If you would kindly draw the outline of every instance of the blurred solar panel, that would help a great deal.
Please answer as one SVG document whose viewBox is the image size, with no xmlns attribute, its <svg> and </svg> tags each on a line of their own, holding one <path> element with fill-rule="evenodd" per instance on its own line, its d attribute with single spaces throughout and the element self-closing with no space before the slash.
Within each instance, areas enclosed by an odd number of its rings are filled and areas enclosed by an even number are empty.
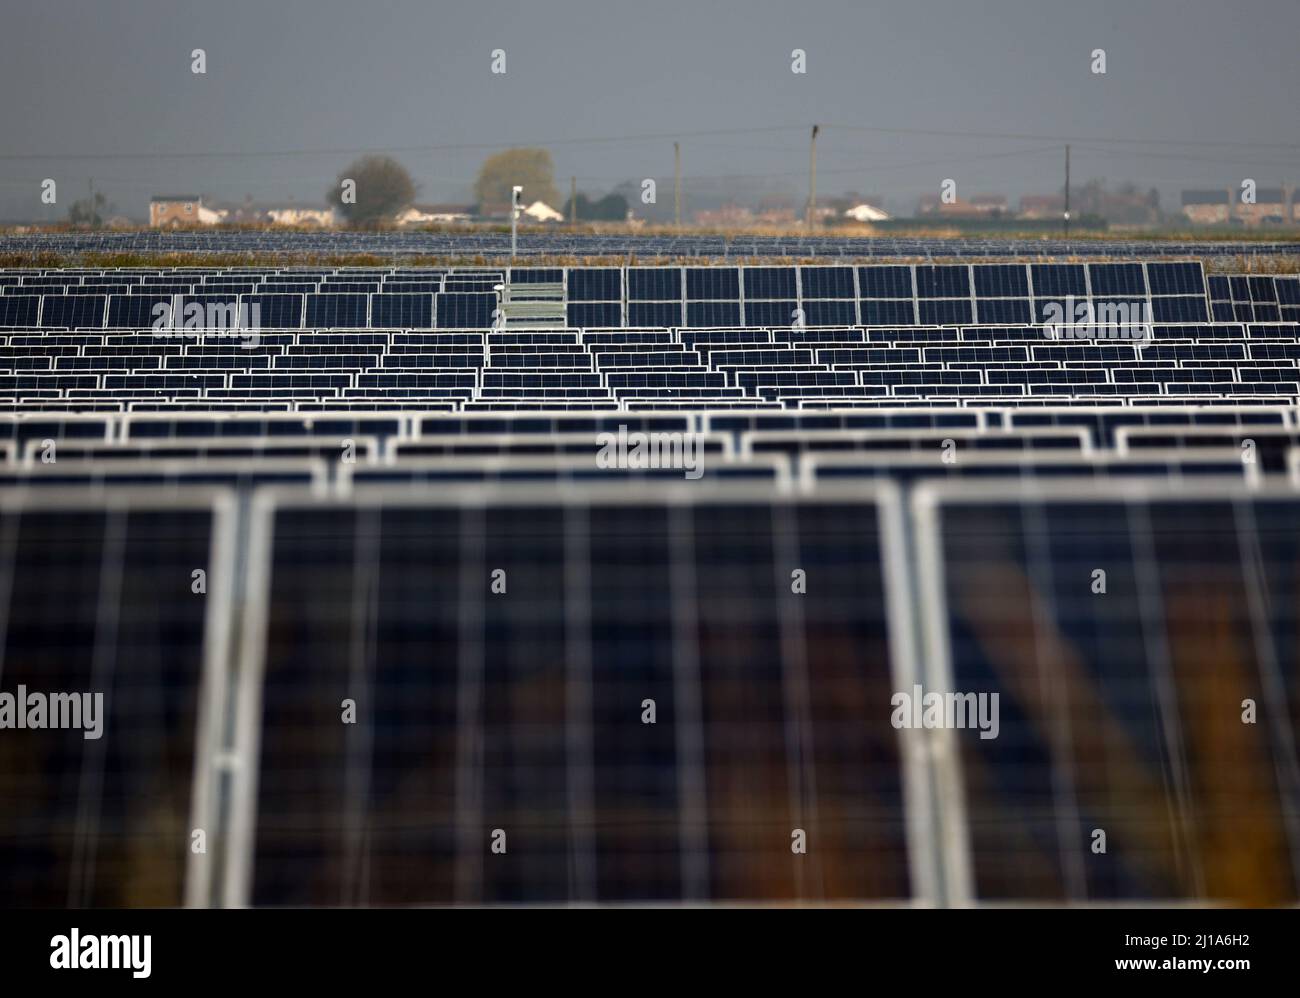
<svg viewBox="0 0 1300 998">
<path fill-rule="evenodd" d="M 686 497 L 642 483 L 627 491 L 560 504 L 554 492 L 499 493 L 485 505 L 376 493 L 346 504 L 287 501 L 267 511 L 272 539 L 261 556 L 266 577 L 248 632 L 262 686 L 255 846 L 248 899 L 257 904 L 384 904 L 695 900 L 858 900 L 907 898 L 918 892 L 918 852 L 909 848 L 899 734 L 880 705 L 909 670 L 891 648 L 885 544 L 887 510 L 869 489 L 850 500 L 786 503 L 748 492 Z M 338 704 L 349 697 L 359 705 L 358 724 L 339 724 Z M 808 596 L 792 593 L 793 570 L 806 572 Z M 806 855 L 790 847 L 806 834 Z"/>
<path fill-rule="evenodd" d="M 967 881 L 961 889 L 978 900 L 1113 901 L 1144 899 L 1255 904 L 1296 902 L 1300 803 L 1294 736 L 1295 611 L 1300 585 L 1300 554 L 1294 528 L 1300 505 L 1294 494 L 1250 492 L 1243 487 L 1135 482 L 1116 484 L 1019 485 L 936 487 L 921 494 L 922 530 L 932 530 L 934 557 L 923 565 L 923 606 L 936 691 L 999 695 L 1000 731 L 989 739 L 972 730 L 944 732 L 954 738 L 963 790 L 967 840 L 949 857 Z M 1244 723 L 1246 704 L 1258 704 L 1259 723 Z"/>
<path fill-rule="evenodd" d="M 64 714 L 64 720 L 80 716 L 83 731 L 30 725 L 24 730 L 5 730 L 0 744 L 0 896 L 7 907 L 101 907 L 174 906 L 205 901 L 207 859 L 190 851 L 192 828 L 215 828 L 207 774 L 216 732 L 211 711 L 220 703 L 223 663 L 218 627 L 231 574 L 226 556 L 234 542 L 225 505 L 203 495 L 163 501 L 128 492 L 107 501 L 56 491 L 28 499 L 20 492 L 0 497 L 0 596 L 5 693 L 23 696 L 75 695 L 77 706 L 95 712 L 95 695 L 103 695 L 94 738 L 91 713 Z M 195 595 L 193 573 L 200 568 L 207 574 L 207 595 Z"/>
</svg>

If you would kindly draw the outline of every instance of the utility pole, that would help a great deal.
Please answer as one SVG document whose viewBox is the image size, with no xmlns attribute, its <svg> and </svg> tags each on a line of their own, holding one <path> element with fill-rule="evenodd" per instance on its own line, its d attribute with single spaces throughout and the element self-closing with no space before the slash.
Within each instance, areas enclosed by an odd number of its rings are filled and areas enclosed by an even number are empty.
<svg viewBox="0 0 1300 998">
<path fill-rule="evenodd" d="M 814 124 L 811 132 L 810 155 L 810 189 L 808 206 L 807 221 L 808 229 L 811 234 L 815 223 L 816 201 L 816 141 L 819 131 L 819 125 Z"/>
<path fill-rule="evenodd" d="M 576 185 L 576 176 L 571 176 L 570 224 L 572 225 L 576 224 L 577 220 Z"/>
<path fill-rule="evenodd" d="M 1070 212 L 1070 144 L 1065 145 L 1065 184 L 1064 207 L 1064 235 L 1067 240 L 1069 236 Z"/>
<path fill-rule="evenodd" d="M 680 229 L 681 223 L 681 173 L 680 142 L 674 142 L 675 174 L 674 199 L 674 226 Z"/>
<path fill-rule="evenodd" d="M 511 260 L 514 261 L 517 253 L 517 224 L 520 211 L 520 198 L 519 196 L 523 189 L 521 186 L 515 185 L 512 189 L 511 226 Z"/>
</svg>

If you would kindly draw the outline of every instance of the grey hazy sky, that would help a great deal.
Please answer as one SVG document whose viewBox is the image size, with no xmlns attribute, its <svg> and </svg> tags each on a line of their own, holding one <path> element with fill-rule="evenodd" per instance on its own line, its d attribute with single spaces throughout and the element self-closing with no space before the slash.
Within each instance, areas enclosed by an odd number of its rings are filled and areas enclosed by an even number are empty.
<svg viewBox="0 0 1300 998">
<path fill-rule="evenodd" d="M 962 194 L 1048 192 L 1061 186 L 1061 136 L 1073 136 L 1075 181 L 1095 176 L 1176 191 L 1183 186 L 1300 182 L 1300 4 L 1295 0 L 906 0 L 876 4 L 844 0 L 689 0 L 431 3 L 402 0 L 209 0 L 8 0 L 0 24 L 0 218 L 46 217 L 38 198 L 42 177 L 60 181 L 59 217 L 91 176 L 121 209 L 140 216 L 152 192 L 206 192 L 219 199 L 319 199 L 354 151 L 396 151 L 431 200 L 467 198 L 476 168 L 491 146 L 538 142 L 553 151 L 558 177 L 579 176 L 581 188 L 597 194 L 624 180 L 651 177 L 671 189 L 672 138 L 625 138 L 681 132 L 686 186 L 736 173 L 802 196 L 806 190 L 808 125 L 819 121 L 819 192 L 880 192 L 910 198 L 953 176 Z M 190 51 L 207 50 L 208 74 L 191 74 Z M 1105 48 L 1108 73 L 1092 75 L 1089 52 Z M 508 73 L 490 73 L 490 51 L 506 49 Z M 791 73 L 790 52 L 807 50 L 807 74 Z M 844 127 L 983 134 L 906 135 Z M 338 150 L 310 155 L 263 155 L 301 150 Z M 720 129 L 782 129 L 718 135 Z"/>
</svg>

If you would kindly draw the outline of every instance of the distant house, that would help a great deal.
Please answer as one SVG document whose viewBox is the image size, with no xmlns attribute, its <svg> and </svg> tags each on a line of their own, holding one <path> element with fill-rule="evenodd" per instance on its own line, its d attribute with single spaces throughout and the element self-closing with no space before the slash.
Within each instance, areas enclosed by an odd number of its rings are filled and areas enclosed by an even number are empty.
<svg viewBox="0 0 1300 998">
<path fill-rule="evenodd" d="M 1285 224 L 1293 220 L 1290 192 L 1284 187 L 1270 188 L 1258 187 L 1255 193 L 1255 200 L 1253 204 L 1242 203 L 1240 189 L 1234 199 L 1234 215 L 1246 225 Z"/>
<path fill-rule="evenodd" d="M 405 209 L 396 216 L 397 225 L 410 226 L 459 223 L 471 221 L 474 215 L 474 205 L 440 204 L 416 204 Z"/>
<path fill-rule="evenodd" d="M 150 199 L 150 227 L 174 227 L 217 224 L 225 220 L 226 213 L 206 206 L 201 195 L 156 195 Z"/>
<path fill-rule="evenodd" d="M 861 203 L 846 209 L 843 213 L 845 218 L 859 222 L 869 222 L 888 221 L 891 216 L 880 208 L 866 203 Z"/>
<path fill-rule="evenodd" d="M 328 206 L 315 206 L 289 202 L 257 206 L 271 225 L 331 227 L 335 222 L 335 214 L 333 208 Z"/>
<path fill-rule="evenodd" d="M 931 194 L 922 197 L 918 204 L 918 214 L 923 215 L 936 215 L 961 218 L 999 217 L 1008 213 L 1008 203 L 1004 195 L 978 194 L 967 200 L 958 198 L 951 202 L 944 202 L 940 196 Z"/>
<path fill-rule="evenodd" d="M 1053 220 L 1062 218 L 1065 204 L 1063 195 L 1023 195 L 1019 203 L 1019 217 L 1028 220 Z"/>
<path fill-rule="evenodd" d="M 536 221 L 547 222 L 559 222 L 564 220 L 563 214 L 539 200 L 534 202 L 523 210 L 522 214 L 531 218 Z"/>
<path fill-rule="evenodd" d="M 1184 190 L 1181 194 L 1181 212 L 1190 221 L 1197 224 L 1224 224 L 1230 220 L 1232 208 L 1230 191 L 1226 189 Z"/>
</svg>

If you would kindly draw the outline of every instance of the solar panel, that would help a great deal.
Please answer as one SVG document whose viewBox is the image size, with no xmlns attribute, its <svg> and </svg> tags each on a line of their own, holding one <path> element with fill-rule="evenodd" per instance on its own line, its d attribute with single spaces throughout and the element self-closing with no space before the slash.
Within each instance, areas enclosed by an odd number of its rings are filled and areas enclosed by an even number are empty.
<svg viewBox="0 0 1300 998">
<path fill-rule="evenodd" d="M 228 605 L 233 538 L 227 505 L 205 492 L 161 498 L 128 491 L 97 499 L 80 492 L 43 492 L 38 496 L 6 491 L 0 498 L 0 597 L 4 692 L 49 707 L 42 727 L 26 712 L 27 730 L 5 730 L 0 745 L 0 893 L 9 907 L 135 907 L 207 903 L 209 856 L 191 851 L 192 829 L 215 830 L 212 758 L 219 732 L 215 722 L 224 684 L 223 630 L 215 626 Z M 195 594 L 195 571 L 206 572 L 205 593 Z M 56 702 L 63 729 L 51 728 Z"/>
<path fill-rule="evenodd" d="M 561 504 L 553 491 L 502 492 L 468 505 L 448 493 L 368 493 L 344 504 L 287 500 L 262 507 L 264 531 L 247 651 L 260 731 L 255 828 L 249 798 L 235 824 L 250 830 L 250 853 L 237 857 L 231 899 L 261 904 L 384 904 L 703 900 L 871 900 L 923 896 L 933 885 L 907 822 L 918 788 L 904 776 L 901 735 L 877 709 L 909 674 L 906 654 L 891 643 L 891 498 L 870 488 L 836 501 L 774 501 L 763 493 L 678 494 L 641 485 Z M 357 725 L 339 724 L 339 703 L 358 705 Z M 808 582 L 807 596 L 791 584 L 799 571 Z"/>
<path fill-rule="evenodd" d="M 918 497 L 923 556 L 921 570 L 930 688 L 936 692 L 1000 696 L 998 736 L 984 739 L 976 730 L 941 731 L 937 751 L 952 751 L 956 765 L 938 778 L 967 833 L 952 845 L 947 863 L 958 872 L 957 900 L 1121 901 L 1135 898 L 1241 904 L 1288 904 L 1297 900 L 1298 805 L 1294 727 L 1285 678 L 1294 672 L 1297 554 L 1293 524 L 1300 508 L 1294 495 L 1239 487 L 1135 482 L 1082 484 L 927 486 Z"/>
</svg>

